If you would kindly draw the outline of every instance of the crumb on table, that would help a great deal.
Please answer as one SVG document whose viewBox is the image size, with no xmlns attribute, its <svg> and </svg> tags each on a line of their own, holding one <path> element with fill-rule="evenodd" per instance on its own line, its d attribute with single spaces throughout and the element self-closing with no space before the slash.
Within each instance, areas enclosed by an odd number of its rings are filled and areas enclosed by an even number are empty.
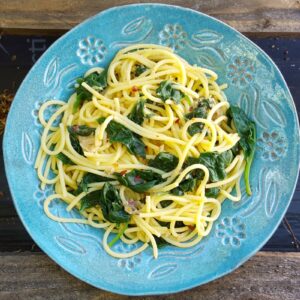
<svg viewBox="0 0 300 300">
<path fill-rule="evenodd" d="M 8 90 L 4 90 L 4 91 L 0 93 L 0 135 L 2 135 L 4 131 L 6 120 L 7 115 L 11 104 L 13 100 L 14 95 L 10 92 Z"/>
</svg>

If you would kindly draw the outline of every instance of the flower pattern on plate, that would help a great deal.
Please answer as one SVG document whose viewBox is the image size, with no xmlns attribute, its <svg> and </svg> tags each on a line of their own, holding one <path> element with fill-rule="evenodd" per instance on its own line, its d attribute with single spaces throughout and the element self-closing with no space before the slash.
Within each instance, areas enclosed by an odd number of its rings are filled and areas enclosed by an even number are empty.
<svg viewBox="0 0 300 300">
<path fill-rule="evenodd" d="M 233 85 L 235 85 L 241 88 L 245 87 L 246 86 L 251 82 L 253 81 L 253 77 L 254 73 L 255 70 L 253 61 L 246 57 L 240 56 L 236 56 L 238 57 L 234 57 L 233 61 L 227 66 L 227 77 Z"/>
<path fill-rule="evenodd" d="M 41 106 L 43 103 L 39 101 L 37 101 L 36 103 L 35 101 L 34 109 L 32 111 L 32 115 L 34 119 L 34 124 L 39 127 L 40 125 L 41 127 L 41 124 L 39 120 L 38 113 L 39 115 L 39 110 Z"/>
<path fill-rule="evenodd" d="M 92 36 L 88 36 L 87 38 L 80 40 L 79 45 L 79 47 L 76 53 L 77 55 L 80 59 L 83 64 L 91 65 L 91 66 L 96 64 L 102 61 L 104 58 L 107 51 L 103 41 Z"/>
<path fill-rule="evenodd" d="M 119 259 L 117 263 L 118 267 L 128 271 L 132 271 L 137 265 L 141 263 L 142 259 L 141 258 L 141 254 L 138 254 L 133 257 L 120 259 Z M 116 251 L 122 253 L 127 253 L 132 251 L 136 249 L 138 245 L 134 244 L 127 244 L 120 242 L 116 245 Z"/>
<path fill-rule="evenodd" d="M 237 217 L 229 218 L 231 217 L 226 217 L 222 219 L 222 221 L 217 225 L 216 230 L 216 236 L 220 238 L 221 238 L 223 245 L 230 245 L 236 247 L 240 246 L 242 240 L 246 239 L 245 226 L 243 222 Z"/>
<path fill-rule="evenodd" d="M 262 156 L 265 160 L 269 160 L 274 161 L 279 159 L 283 156 L 284 156 L 287 150 L 287 141 L 285 136 L 281 133 L 276 131 L 272 131 L 271 133 L 265 132 L 263 132 L 261 136 L 257 141 L 257 145 L 258 149 L 262 152 Z"/>
<path fill-rule="evenodd" d="M 177 24 L 166 24 L 163 30 L 159 32 L 159 38 L 160 44 L 171 48 L 174 50 L 179 50 L 183 48 L 186 45 L 187 41 L 187 34 L 183 29 L 181 25 Z"/>
<path fill-rule="evenodd" d="M 53 188 L 49 185 L 46 185 L 46 188 L 43 190 L 39 188 L 34 193 L 34 195 L 33 195 L 37 202 L 38 202 L 39 206 L 43 208 L 43 204 L 46 198 L 50 196 L 53 192 Z M 49 206 L 50 207 L 52 207 L 52 201 Z"/>
<path fill-rule="evenodd" d="M 141 258 L 137 255 L 138 256 L 130 257 L 132 258 L 120 259 L 118 261 L 118 266 L 122 268 L 128 270 L 126 271 L 131 271 L 141 262 Z"/>
<path fill-rule="evenodd" d="M 56 105 L 51 105 L 47 107 L 44 111 L 44 118 L 46 122 L 50 119 L 50 117 L 62 106 L 54 104 Z M 32 117 L 33 115 L 35 125 L 40 126 L 42 126 L 41 125 L 38 114 L 39 114 L 40 107 L 43 105 L 43 102 L 37 102 L 35 103 L 35 107 L 32 111 Z M 61 120 L 62 116 L 63 115 L 61 115 L 57 117 L 52 124 L 52 126 L 58 126 Z"/>
</svg>

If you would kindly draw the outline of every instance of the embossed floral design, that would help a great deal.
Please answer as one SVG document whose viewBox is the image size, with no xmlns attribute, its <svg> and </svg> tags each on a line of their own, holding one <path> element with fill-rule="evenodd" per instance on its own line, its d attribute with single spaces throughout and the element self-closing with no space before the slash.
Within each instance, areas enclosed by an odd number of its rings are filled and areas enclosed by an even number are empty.
<svg viewBox="0 0 300 300">
<path fill-rule="evenodd" d="M 39 120 L 38 113 L 39 115 L 39 110 L 42 104 L 42 102 L 36 102 L 34 106 L 35 106 L 33 110 L 32 111 L 32 115 L 34 119 L 34 124 L 37 126 L 41 126 L 41 124 Z"/>
<path fill-rule="evenodd" d="M 124 259 L 120 259 L 118 262 L 118 266 L 129 271 L 132 271 L 136 266 L 138 264 L 141 262 L 141 258 L 137 256 L 135 256 L 130 258 Z"/>
<path fill-rule="evenodd" d="M 132 271 L 137 265 L 141 263 L 141 258 L 140 254 L 139 254 L 129 258 L 123 259 L 119 259 L 117 264 L 118 266 L 119 267 L 128 271 Z M 136 249 L 137 247 L 137 245 L 133 244 L 131 245 L 123 243 L 121 243 L 121 242 L 117 244 L 116 249 L 117 252 L 124 253 L 130 252 Z"/>
<path fill-rule="evenodd" d="M 107 51 L 103 41 L 92 36 L 87 37 L 87 38 L 80 40 L 79 44 L 79 48 L 76 53 L 77 53 L 77 55 L 80 59 L 83 64 L 93 65 L 102 61 Z"/>
<path fill-rule="evenodd" d="M 228 218 L 230 217 L 226 217 L 222 219 L 222 221 L 217 225 L 216 230 L 216 236 L 220 238 L 221 238 L 223 244 L 225 245 L 229 245 L 237 247 L 240 246 L 242 239 L 243 241 L 246 237 L 245 230 L 245 226 L 238 217 Z"/>
<path fill-rule="evenodd" d="M 286 138 L 282 133 L 275 131 L 274 131 L 270 133 L 264 131 L 262 135 L 259 139 L 258 137 L 257 143 L 258 149 L 262 152 L 262 156 L 264 159 L 274 161 L 279 159 L 286 153 L 287 149 L 287 142 Z"/>
<path fill-rule="evenodd" d="M 227 66 L 227 76 L 231 83 L 239 87 L 244 87 L 248 84 L 253 80 L 254 70 L 254 65 L 253 61 L 246 57 L 240 56 L 234 58 L 232 62 Z"/>
<path fill-rule="evenodd" d="M 40 207 L 43 207 L 43 203 L 46 198 L 50 196 L 53 192 L 53 190 L 51 186 L 50 185 L 46 185 L 46 188 L 43 190 L 39 188 L 39 189 L 34 192 L 34 198 L 38 203 Z M 52 201 L 49 206 L 50 208 L 52 203 Z"/>
<path fill-rule="evenodd" d="M 183 48 L 187 42 L 187 34 L 183 29 L 181 25 L 177 24 L 166 24 L 163 30 L 159 32 L 159 36 L 160 44 L 171 48 L 175 50 L 179 50 Z"/>
<path fill-rule="evenodd" d="M 36 126 L 41 126 L 41 124 L 38 116 L 40 108 L 41 107 L 43 103 L 41 102 L 36 102 L 35 105 L 34 109 L 32 111 L 32 115 L 34 119 L 34 122 Z M 55 113 L 60 106 L 58 105 L 51 105 L 46 108 L 44 112 L 44 117 L 47 122 L 51 116 Z M 60 122 L 61 118 L 61 116 L 59 116 L 53 123 L 54 126 L 58 126 Z"/>
</svg>

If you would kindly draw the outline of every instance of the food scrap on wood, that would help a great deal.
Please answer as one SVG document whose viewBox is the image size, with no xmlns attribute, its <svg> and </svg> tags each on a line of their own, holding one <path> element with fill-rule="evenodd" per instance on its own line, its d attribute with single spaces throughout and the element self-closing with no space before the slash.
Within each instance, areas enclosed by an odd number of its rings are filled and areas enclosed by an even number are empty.
<svg viewBox="0 0 300 300">
<path fill-rule="evenodd" d="M 0 93 L 0 135 L 2 135 L 4 131 L 7 115 L 11 104 L 14 96 L 12 93 L 7 90 L 4 90 L 4 91 Z"/>
</svg>

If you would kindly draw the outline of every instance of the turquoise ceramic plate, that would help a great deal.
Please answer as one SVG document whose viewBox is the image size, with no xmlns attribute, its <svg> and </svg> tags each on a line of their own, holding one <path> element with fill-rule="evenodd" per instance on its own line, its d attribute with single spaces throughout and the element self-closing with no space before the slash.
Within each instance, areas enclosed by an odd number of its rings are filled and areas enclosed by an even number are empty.
<svg viewBox="0 0 300 300">
<path fill-rule="evenodd" d="M 263 246 L 277 227 L 286 211 L 294 191 L 299 165 L 299 125 L 292 97 L 278 69 L 266 54 L 241 34 L 220 21 L 191 10 L 166 5 L 146 4 L 119 7 L 102 12 L 71 30 L 50 47 L 29 73 L 18 91 L 9 114 L 4 140 L 4 155 L 7 177 L 17 211 L 27 230 L 40 248 L 62 267 L 78 278 L 96 287 L 118 293 L 132 295 L 172 293 L 205 283 L 228 273 L 238 267 Z M 74 79 L 93 66 L 106 66 L 120 48 L 135 43 L 155 43 L 171 47 L 180 55 L 190 62 L 213 69 L 219 74 L 219 82 L 227 82 L 230 86 L 226 91 L 229 101 L 243 107 L 256 123 L 258 128 L 258 145 L 251 176 L 253 196 L 249 198 L 244 194 L 239 204 L 227 200 L 222 206 L 222 214 L 213 227 L 210 235 L 194 248 L 184 250 L 169 246 L 161 250 L 158 260 L 152 258 L 151 247 L 136 257 L 128 259 L 115 259 L 105 253 L 101 244 L 103 232 L 85 225 L 56 223 L 47 218 L 43 212 L 42 205 L 45 198 L 51 191 L 51 186 L 42 192 L 33 166 L 38 149 L 41 127 L 37 119 L 37 111 L 41 103 L 50 99 L 67 99 L 73 90 Z M 57 215 L 67 215 L 63 203 L 58 203 L 51 208 Z M 114 248 L 125 252 L 137 246 L 117 244 Z"/>
</svg>

